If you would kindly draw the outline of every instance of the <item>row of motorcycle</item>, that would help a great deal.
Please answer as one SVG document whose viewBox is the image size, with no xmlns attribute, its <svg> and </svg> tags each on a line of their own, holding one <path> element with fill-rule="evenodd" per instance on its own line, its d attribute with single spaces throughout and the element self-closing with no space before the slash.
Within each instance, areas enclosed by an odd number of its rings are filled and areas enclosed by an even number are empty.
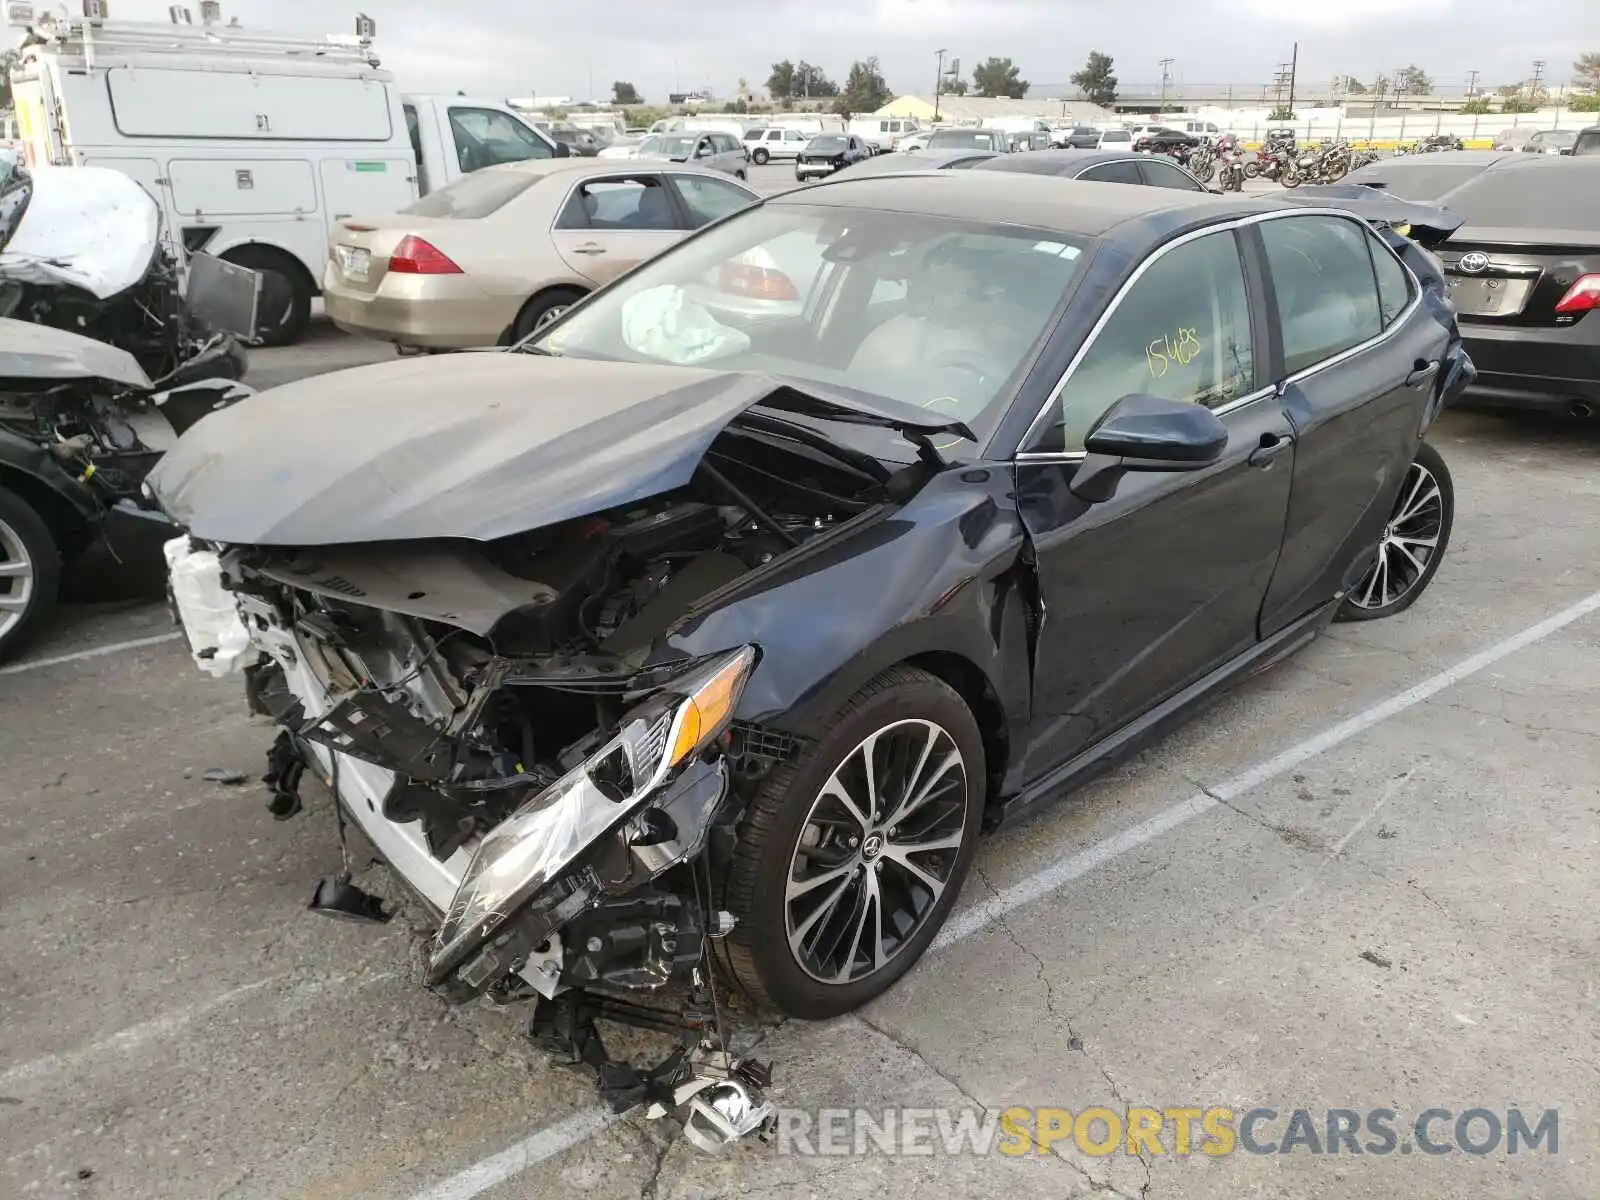
<svg viewBox="0 0 1600 1200">
<path fill-rule="evenodd" d="M 1261 150 L 1252 155 L 1243 149 L 1234 135 L 1225 134 L 1212 141 L 1203 141 L 1191 147 L 1178 148 L 1171 154 L 1204 184 L 1217 180 L 1223 191 L 1241 191 L 1245 180 L 1261 177 L 1292 188 L 1307 182 L 1325 184 L 1336 182 L 1352 170 L 1379 159 L 1379 152 L 1372 150 L 1356 150 L 1346 138 L 1302 148 L 1291 138 L 1269 136 Z"/>
</svg>

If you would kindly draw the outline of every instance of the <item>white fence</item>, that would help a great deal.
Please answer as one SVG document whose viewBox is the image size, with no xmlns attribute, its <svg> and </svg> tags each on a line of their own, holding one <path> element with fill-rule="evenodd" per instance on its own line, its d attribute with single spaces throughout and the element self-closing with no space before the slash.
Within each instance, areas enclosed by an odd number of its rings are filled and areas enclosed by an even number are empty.
<svg viewBox="0 0 1600 1200">
<path fill-rule="evenodd" d="M 1574 113 L 1569 110 L 1549 108 L 1530 113 L 1463 114 L 1448 112 L 1409 111 L 1379 115 L 1348 115 L 1343 108 L 1299 109 L 1294 121 L 1270 121 L 1270 109 L 1257 107 L 1246 109 L 1201 108 L 1194 116 L 1228 129 L 1246 141 L 1260 141 L 1268 128 L 1293 127 L 1301 140 L 1323 140 L 1343 137 L 1355 142 L 1372 141 L 1380 144 L 1407 141 L 1436 134 L 1451 134 L 1470 142 L 1490 143 L 1505 130 L 1576 130 L 1600 124 L 1600 113 Z M 1182 118 L 1169 113 L 1159 120 L 1170 124 Z"/>
</svg>

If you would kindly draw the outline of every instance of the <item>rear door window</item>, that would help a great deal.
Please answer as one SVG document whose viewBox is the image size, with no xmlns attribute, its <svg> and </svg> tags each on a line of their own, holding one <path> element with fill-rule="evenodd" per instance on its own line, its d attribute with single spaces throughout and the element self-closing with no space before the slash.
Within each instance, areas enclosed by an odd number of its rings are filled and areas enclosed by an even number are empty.
<svg viewBox="0 0 1600 1200">
<path fill-rule="evenodd" d="M 697 228 L 744 208 L 755 200 L 754 196 L 733 182 L 693 175 L 677 174 L 670 177 L 688 213 L 690 228 Z"/>
<path fill-rule="evenodd" d="M 1091 165 L 1082 172 L 1077 178 L 1087 181 L 1142 185 L 1144 181 L 1137 163 L 1125 160 Z"/>
<path fill-rule="evenodd" d="M 1412 298 L 1411 277 L 1392 251 L 1369 229 L 1367 233 L 1369 251 L 1371 255 L 1377 282 L 1382 319 L 1384 328 L 1388 328 L 1398 317 Z"/>
<path fill-rule="evenodd" d="M 1170 164 L 1153 159 L 1140 164 L 1144 177 L 1144 182 L 1152 186 L 1195 192 L 1204 190 L 1196 181 L 1180 169 Z"/>
<path fill-rule="evenodd" d="M 559 230 L 672 230 L 684 227 L 670 193 L 659 176 L 642 174 L 586 182 L 575 188 L 563 208 L 556 225 Z"/>
<path fill-rule="evenodd" d="M 1297 374 L 1380 334 L 1385 324 L 1364 225 L 1343 218 L 1308 215 L 1267 220 L 1260 224 L 1275 293 L 1287 374 Z"/>
</svg>

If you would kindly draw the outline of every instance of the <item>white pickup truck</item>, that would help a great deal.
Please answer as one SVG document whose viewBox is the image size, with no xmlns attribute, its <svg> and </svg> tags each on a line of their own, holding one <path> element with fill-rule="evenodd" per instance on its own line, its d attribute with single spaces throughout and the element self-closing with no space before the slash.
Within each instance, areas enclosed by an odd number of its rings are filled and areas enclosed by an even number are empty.
<svg viewBox="0 0 1600 1200">
<path fill-rule="evenodd" d="M 179 7 L 171 24 L 52 17 L 43 7 L 7 0 L 6 19 L 28 29 L 12 78 L 18 137 L 29 169 L 90 164 L 114 168 L 137 180 L 163 209 L 166 230 L 191 253 L 200 250 L 262 272 L 258 337 L 267 345 L 289 344 L 302 334 L 325 267 L 330 230 L 350 214 L 394 212 L 425 193 L 481 167 L 521 159 L 565 156 L 569 152 L 502 101 L 461 96 L 401 95 L 373 52 L 371 21 L 359 20 L 357 37 L 317 39 L 259 33 L 219 22 L 194 26 Z"/>
</svg>

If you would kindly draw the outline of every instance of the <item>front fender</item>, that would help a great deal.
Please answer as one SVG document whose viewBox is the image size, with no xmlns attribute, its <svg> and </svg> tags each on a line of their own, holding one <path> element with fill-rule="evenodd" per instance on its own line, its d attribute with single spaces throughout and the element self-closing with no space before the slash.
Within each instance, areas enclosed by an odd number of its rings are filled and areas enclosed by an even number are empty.
<svg viewBox="0 0 1600 1200">
<path fill-rule="evenodd" d="M 1020 591 L 1018 566 L 1026 539 L 1013 500 L 1009 467 L 943 471 L 903 506 L 835 541 L 793 552 L 712 599 L 711 611 L 690 614 L 666 640 L 671 652 L 696 656 L 739 644 L 756 643 L 762 658 L 744 691 L 738 719 L 816 738 L 848 697 L 890 666 L 925 654 L 955 655 L 980 671 L 1010 728 L 1026 721 L 1032 696 L 1026 599 Z"/>
<path fill-rule="evenodd" d="M 14 472 L 26 478 L 31 489 L 40 491 L 50 499 L 54 512 L 45 514 L 57 536 L 78 534 L 95 526 L 103 514 L 103 507 L 92 489 L 69 474 L 47 450 L 35 442 L 4 430 L 0 430 L 0 485 L 5 485 L 7 473 Z"/>
</svg>

